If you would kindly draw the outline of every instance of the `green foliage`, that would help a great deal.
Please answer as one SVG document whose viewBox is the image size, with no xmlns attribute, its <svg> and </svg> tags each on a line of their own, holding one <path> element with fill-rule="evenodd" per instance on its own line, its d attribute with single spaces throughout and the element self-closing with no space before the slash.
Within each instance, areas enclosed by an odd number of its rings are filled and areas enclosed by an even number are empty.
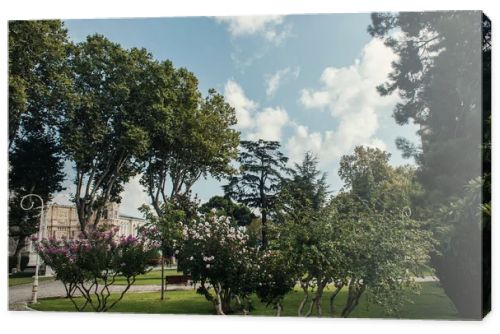
<svg viewBox="0 0 500 334">
<path fill-rule="evenodd" d="M 267 246 L 267 224 L 268 216 L 275 203 L 281 182 L 284 174 L 288 172 L 286 165 L 288 159 L 279 151 L 280 147 L 280 143 L 275 141 L 268 141 L 260 140 L 258 141 L 241 141 L 240 145 L 242 149 L 237 160 L 240 165 L 238 175 L 233 177 L 228 184 L 223 187 L 226 196 L 246 205 L 250 207 L 259 209 L 261 213 L 261 241 L 264 248 Z"/>
<path fill-rule="evenodd" d="M 440 241 L 439 251 L 441 256 L 435 258 L 434 262 L 437 276 L 443 279 L 448 285 L 445 290 L 452 300 L 466 298 L 472 303 L 468 311 L 469 316 L 478 312 L 476 304 L 482 293 L 482 286 L 476 283 L 481 280 L 482 270 L 482 261 L 474 261 L 481 256 L 482 246 L 482 231 L 489 216 L 488 207 L 482 205 L 481 195 L 483 187 L 483 180 L 479 177 L 470 181 L 466 188 L 466 192 L 464 196 L 456 199 L 440 209 L 435 220 L 437 237 Z M 458 280 L 453 277 L 457 271 L 469 273 Z M 466 292 L 461 289 L 462 284 L 467 287 Z"/>
<path fill-rule="evenodd" d="M 333 227 L 327 223 L 326 216 L 330 215 L 326 209 L 328 189 L 325 181 L 326 175 L 321 173 L 317 168 L 318 160 L 308 152 L 301 164 L 296 164 L 294 169 L 290 173 L 292 178 L 283 181 L 281 191 L 278 199 L 275 230 L 277 240 L 270 246 L 282 250 L 290 261 L 292 268 L 284 268 L 288 272 L 293 272 L 292 276 L 299 280 L 304 293 L 304 299 L 298 310 L 299 315 L 311 315 L 314 306 L 319 317 L 322 313 L 321 302 L 323 292 L 327 284 L 337 277 L 336 271 L 340 269 L 337 262 L 340 258 L 336 252 L 336 237 L 333 233 Z M 309 300 L 309 293 L 311 288 L 317 288 L 314 296 L 310 302 L 309 310 L 303 313 L 304 308 Z"/>
<path fill-rule="evenodd" d="M 117 229 L 107 231 L 100 229 L 89 232 L 86 237 L 82 234 L 78 239 L 44 239 L 36 243 L 36 250 L 46 265 L 50 266 L 55 271 L 55 278 L 63 283 L 67 294 L 77 311 L 83 311 L 88 305 L 96 312 L 106 312 L 117 304 L 135 281 L 136 276 L 145 274 L 148 270 L 147 263 L 157 253 L 157 244 L 145 239 L 143 235 L 137 238 L 130 235 L 117 238 L 116 233 Z M 118 298 L 109 303 L 110 292 L 109 287 L 114 284 L 118 276 L 122 276 L 127 282 L 126 286 L 121 293 Z M 75 295 L 78 291 L 83 296 L 84 302 L 79 304 L 75 299 Z"/>
<path fill-rule="evenodd" d="M 11 167 L 9 171 L 9 188 L 10 192 L 9 203 L 9 236 L 17 240 L 17 245 L 14 254 L 16 257 L 26 244 L 26 238 L 34 234 L 39 230 L 40 214 L 40 210 L 23 210 L 21 206 L 21 200 L 23 196 L 32 193 L 39 194 L 46 204 L 52 197 L 53 194 L 64 189 L 61 185 L 64 179 L 63 167 L 63 163 L 59 153 L 59 149 L 53 139 L 45 135 L 28 135 L 30 136 L 16 139 L 16 145 L 12 147 L 9 157 L 9 162 Z M 34 207 L 39 207 L 39 203 Z"/>
<path fill-rule="evenodd" d="M 417 176 L 425 192 L 418 205 L 423 206 L 420 210 L 432 224 L 431 228 L 436 232 L 440 232 L 442 215 L 438 213 L 442 206 L 449 207 L 456 197 L 467 197 L 465 184 L 483 174 L 487 179 L 490 167 L 488 151 L 491 129 L 487 122 L 491 113 L 491 23 L 478 12 L 433 12 L 386 14 L 373 14 L 369 32 L 374 36 L 382 39 L 399 57 L 388 77 L 388 81 L 378 88 L 382 96 L 398 92 L 401 100 L 394 109 L 394 118 L 398 124 L 405 124 L 411 121 L 420 126 L 419 135 L 421 140 L 419 146 L 401 138 L 396 143 L 406 157 L 414 157 L 418 165 Z M 467 240 L 455 240 L 456 243 L 472 247 L 469 253 L 475 256 L 457 258 L 447 250 L 448 237 L 479 239 L 481 231 L 474 228 L 483 217 L 477 215 L 469 221 L 470 227 L 460 223 L 463 232 L 447 235 L 439 233 L 441 246 L 432 257 L 432 262 L 447 293 L 453 300 L 462 316 L 479 318 L 481 314 L 481 293 L 477 293 L 475 298 L 470 298 L 469 291 L 480 289 L 483 284 L 488 289 L 488 271 L 483 279 L 473 268 L 482 261 L 481 256 Z M 485 228 L 485 245 L 489 244 L 489 229 Z M 474 236 L 468 235 L 467 231 L 479 234 Z M 485 204 L 490 200 L 485 195 Z M 489 192 L 486 184 L 485 194 Z M 481 161 L 485 161 L 484 170 Z M 488 254 L 487 245 L 484 254 Z"/>
<path fill-rule="evenodd" d="M 341 264 L 345 268 L 343 281 L 348 285 L 348 299 L 341 315 L 347 317 L 356 308 L 363 293 L 367 290 L 371 301 L 380 305 L 390 314 L 397 314 L 405 300 L 405 289 L 410 288 L 416 292 L 414 278 L 422 275 L 421 269 L 429 260 L 429 253 L 433 248 L 432 232 L 425 230 L 422 222 L 411 217 L 411 208 L 412 198 L 418 194 L 418 187 L 415 182 L 414 170 L 409 167 L 392 168 L 388 163 L 388 154 L 380 150 L 361 147 L 357 147 L 352 155 L 342 157 L 339 175 L 346 180 L 346 187 L 331 203 L 334 213 L 330 215 L 331 223 L 334 227 L 340 253 L 343 259 Z"/>
<path fill-rule="evenodd" d="M 194 74 L 183 68 L 175 69 L 170 62 L 163 62 L 156 70 L 160 80 L 156 88 L 160 97 L 151 119 L 151 146 L 144 158 L 143 175 L 141 182 L 146 188 L 152 204 L 158 215 L 162 215 L 161 204 L 178 196 L 189 197 L 193 185 L 201 177 L 211 176 L 220 179 L 233 172 L 229 162 L 236 156 L 239 139 L 239 133 L 231 128 L 236 123 L 235 112 L 225 101 L 222 95 L 211 89 L 206 97 L 202 98 L 198 88 L 198 81 Z"/>
<path fill-rule="evenodd" d="M 68 93 L 71 83 L 68 65 L 68 58 L 69 46 L 67 32 L 60 20 L 36 20 L 32 21 L 9 21 L 9 149 L 14 145 L 17 138 L 30 134 L 32 135 L 49 132 L 53 134 L 55 122 L 66 105 Z"/>
<path fill-rule="evenodd" d="M 209 199 L 209 201 L 200 206 L 199 211 L 203 214 L 207 214 L 213 209 L 217 209 L 217 215 L 227 216 L 234 221 L 240 226 L 248 226 L 256 217 L 248 207 L 242 204 L 235 203 L 229 198 L 224 197 L 220 196 L 214 196 Z"/>
<path fill-rule="evenodd" d="M 57 140 L 57 123 L 66 104 L 71 84 L 67 55 L 69 50 L 67 34 L 61 21 L 9 21 L 9 28 L 9 171 L 9 236 L 17 241 L 15 256 L 24 247 L 26 238 L 38 230 L 39 214 L 36 210 L 24 211 L 20 206 L 20 200 L 25 194 L 34 193 L 40 195 L 45 202 L 49 202 L 54 192 L 62 190 L 61 184 L 64 178 L 62 171 L 63 166 L 60 149 Z"/>
<path fill-rule="evenodd" d="M 297 279 L 292 262 L 292 259 L 287 256 L 287 253 L 277 250 L 272 250 L 266 249 L 257 257 L 260 259 L 257 278 L 256 294 L 261 302 L 266 304 L 266 306 L 272 305 L 277 311 L 277 316 L 280 316 L 283 309 L 283 301 L 286 295 L 294 289 Z"/>
<path fill-rule="evenodd" d="M 74 47 L 71 62 L 74 79 L 75 99 L 71 107 L 66 112 L 60 128 L 62 143 L 66 156 L 73 162 L 76 173 L 75 183 L 76 187 L 75 202 L 82 231 L 88 227 L 95 228 L 103 215 L 105 204 L 111 201 L 119 202 L 124 183 L 140 171 L 140 160 L 147 150 L 150 141 L 148 124 L 145 120 L 154 107 L 154 98 L 148 96 L 154 83 L 151 73 L 155 70 L 151 55 L 144 50 L 133 49 L 129 51 L 99 35 L 93 35 Z"/>
<path fill-rule="evenodd" d="M 170 201 L 163 204 L 162 212 L 165 213 L 161 216 L 157 216 L 148 206 L 144 205 L 140 208 L 148 223 L 143 228 L 144 231 L 149 239 L 159 242 L 163 257 L 170 257 L 174 256 L 175 251 L 177 248 L 182 236 L 181 222 L 186 220 L 186 216 L 185 211 L 179 208 L 179 206 L 174 202 Z"/>
<path fill-rule="evenodd" d="M 201 284 L 197 291 L 213 303 L 217 314 L 225 314 L 233 312 L 232 304 L 233 300 L 246 312 L 250 310 L 252 306 L 247 303 L 249 294 L 255 290 L 256 278 L 258 274 L 258 265 L 256 261 L 256 250 L 248 244 L 249 238 L 243 227 L 239 227 L 231 222 L 229 218 L 222 216 L 218 217 L 212 212 L 206 218 L 184 224 L 182 232 L 183 236 L 178 257 L 179 268 L 186 274 L 191 276 L 192 282 Z"/>
</svg>

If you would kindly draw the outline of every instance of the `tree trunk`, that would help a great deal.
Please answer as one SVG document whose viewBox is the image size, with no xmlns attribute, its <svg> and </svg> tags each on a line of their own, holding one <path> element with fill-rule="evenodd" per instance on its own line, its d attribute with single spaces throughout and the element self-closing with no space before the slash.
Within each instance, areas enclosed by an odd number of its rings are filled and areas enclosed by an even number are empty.
<svg viewBox="0 0 500 334">
<path fill-rule="evenodd" d="M 334 302 L 336 297 L 342 288 L 343 286 L 343 284 L 336 284 L 336 289 L 333 293 L 330 298 L 330 313 L 333 318 L 335 311 L 335 307 Z"/>
<path fill-rule="evenodd" d="M 321 303 L 323 292 L 324 287 L 323 285 L 320 289 L 319 287 L 316 296 L 315 303 L 317 315 L 318 317 L 322 317 L 322 308 Z"/>
<path fill-rule="evenodd" d="M 21 250 L 24 248 L 25 244 L 25 237 L 20 237 L 16 246 L 16 248 L 14 254 L 13 254 L 16 259 L 16 270 L 17 272 L 21 272 L 21 268 L 22 254 Z"/>
<path fill-rule="evenodd" d="M 349 287 L 348 299 L 344 308 L 341 315 L 342 317 L 347 318 L 358 305 L 359 303 L 360 298 L 365 290 L 366 286 L 363 284 L 360 285 L 358 281 L 351 280 Z"/>
<path fill-rule="evenodd" d="M 298 311 L 298 316 L 300 317 L 303 315 L 302 312 L 304 308 L 305 305 L 309 299 L 309 297 L 308 284 L 305 284 L 301 283 L 303 291 L 304 291 L 304 297 L 302 301 L 299 306 Z"/>
<path fill-rule="evenodd" d="M 262 247 L 263 249 L 267 248 L 267 242 L 268 244 L 267 235 L 267 209 L 263 209 L 262 211 L 261 228 L 262 243 Z"/>
<path fill-rule="evenodd" d="M 215 290 L 216 297 L 214 301 L 216 312 L 217 315 L 225 315 L 223 308 L 223 298 L 221 297 L 222 291 L 220 284 L 217 284 L 217 286 L 214 286 L 214 292 Z"/>
</svg>

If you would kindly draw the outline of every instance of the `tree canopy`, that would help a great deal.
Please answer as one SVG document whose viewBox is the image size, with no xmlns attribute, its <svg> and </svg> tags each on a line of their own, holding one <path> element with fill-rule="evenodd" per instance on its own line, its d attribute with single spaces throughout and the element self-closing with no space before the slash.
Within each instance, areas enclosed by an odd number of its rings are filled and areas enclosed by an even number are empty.
<svg viewBox="0 0 500 334">
<path fill-rule="evenodd" d="M 384 14 L 378 13 L 372 14 L 372 23 L 367 30 L 374 36 L 382 39 L 400 58 L 395 62 L 386 82 L 377 88 L 382 95 L 398 93 L 401 99 L 394 109 L 394 118 L 398 124 L 405 124 L 411 121 L 420 126 L 418 133 L 421 143 L 412 143 L 401 137 L 396 142 L 405 157 L 414 157 L 418 165 L 417 176 L 425 191 L 420 204 L 427 213 L 424 218 L 431 220 L 434 232 L 442 230 L 444 222 L 439 213 L 444 205 L 453 211 L 449 206 L 456 198 L 468 196 L 467 183 L 482 175 L 482 155 L 489 150 L 482 150 L 482 140 L 488 141 L 489 126 L 482 126 L 482 118 L 488 121 L 490 113 L 489 98 L 490 45 L 491 27 L 489 21 L 476 12 L 433 12 Z M 481 260 L 481 220 L 480 207 L 471 207 L 477 214 L 467 222 L 473 226 L 465 228 L 466 224 L 457 224 L 456 228 L 465 230 L 451 234 L 440 234 L 441 247 L 431 258 L 443 286 L 462 316 L 480 318 L 482 283 L 487 287 L 487 279 L 482 282 L 481 270 L 472 270 Z M 486 90 L 484 100 L 482 96 L 483 85 Z M 468 267 L 466 271 L 459 269 Z"/>
<path fill-rule="evenodd" d="M 237 160 L 240 165 L 238 175 L 232 177 L 229 183 L 223 187 L 225 192 L 226 196 L 251 207 L 259 209 L 261 214 L 261 240 L 264 248 L 267 244 L 267 224 L 268 216 L 272 207 L 274 206 L 282 179 L 288 171 L 286 164 L 288 160 L 280 150 L 280 143 L 276 141 L 265 141 L 261 139 L 257 141 L 240 141 L 241 151 Z"/>
</svg>

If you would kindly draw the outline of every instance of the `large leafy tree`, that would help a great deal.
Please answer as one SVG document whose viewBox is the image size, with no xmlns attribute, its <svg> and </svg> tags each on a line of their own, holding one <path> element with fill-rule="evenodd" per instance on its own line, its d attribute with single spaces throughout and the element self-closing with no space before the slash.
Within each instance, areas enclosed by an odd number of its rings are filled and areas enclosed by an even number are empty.
<svg viewBox="0 0 500 334">
<path fill-rule="evenodd" d="M 376 199 L 373 192 L 375 191 L 376 185 L 389 178 L 391 168 L 388 163 L 391 154 L 379 149 L 360 146 L 354 148 L 354 154 L 342 156 L 340 163 L 340 167 L 338 173 L 340 177 L 344 182 L 344 189 L 349 189 L 354 196 L 365 202 L 375 201 Z"/>
<path fill-rule="evenodd" d="M 405 157 L 414 157 L 418 164 L 417 177 L 425 189 L 424 204 L 435 231 L 441 231 L 445 224 L 439 212 L 440 206 L 449 206 L 454 198 L 467 196 L 466 184 L 482 174 L 482 153 L 486 153 L 486 161 L 488 149 L 481 150 L 481 139 L 488 140 L 489 127 L 485 126 L 482 137 L 482 116 L 488 121 L 490 112 L 488 87 L 490 46 L 489 42 L 491 27 L 479 12 L 423 12 L 419 13 L 373 14 L 369 31 L 373 36 L 381 38 L 400 58 L 395 63 L 386 83 L 379 87 L 379 92 L 383 95 L 398 93 L 402 100 L 394 108 L 394 117 L 398 124 L 405 124 L 411 121 L 420 126 L 421 143 L 412 143 L 400 137 L 397 142 Z M 469 215 L 468 224 L 456 224 L 454 233 L 440 234 L 441 248 L 433 255 L 432 260 L 441 283 L 462 316 L 477 318 L 481 315 L 482 278 L 481 261 L 481 222 L 480 207 L 470 207 L 479 214 Z M 484 83 L 486 88 L 486 98 L 482 99 L 481 94 Z M 482 60 L 487 60 L 483 66 L 484 75 L 480 75 Z M 486 202 L 490 196 L 485 196 Z"/>
<path fill-rule="evenodd" d="M 284 174 L 288 173 L 288 169 L 286 166 L 288 159 L 284 154 L 279 151 L 280 147 L 280 143 L 276 141 L 269 141 L 260 140 L 256 141 L 241 141 L 240 145 L 242 150 L 237 160 L 240 165 L 239 170 L 239 174 L 233 177 L 228 185 L 224 186 L 225 195 L 231 198 L 250 207 L 258 209 L 261 215 L 261 241 L 264 248 L 267 246 L 268 239 L 267 234 L 267 224 L 268 218 L 275 203 Z"/>
<path fill-rule="evenodd" d="M 42 133 L 49 131 L 54 134 L 54 122 L 66 106 L 67 96 L 71 86 L 71 77 L 67 62 L 70 45 L 68 41 L 67 32 L 60 20 L 49 20 L 45 21 L 9 21 L 9 148 L 12 148 L 17 138 L 23 137 L 27 134 Z"/>
<path fill-rule="evenodd" d="M 150 146 L 143 158 L 141 184 L 146 188 L 153 210 L 144 209 L 150 223 L 156 226 L 162 247 L 162 264 L 165 257 L 173 255 L 174 247 L 173 240 L 177 239 L 177 228 L 180 219 L 192 219 L 196 214 L 197 201 L 191 199 L 191 190 L 196 181 L 208 175 L 220 179 L 233 171 L 229 164 L 235 156 L 240 134 L 231 128 L 236 122 L 234 109 L 227 104 L 222 96 L 212 89 L 204 99 L 198 88 L 198 81 L 194 74 L 183 68 L 175 69 L 170 61 L 165 61 L 155 66 L 156 86 L 152 88 L 158 98 L 149 120 L 150 136 Z"/>
<path fill-rule="evenodd" d="M 342 258 L 342 270 L 336 274 L 346 275 L 339 281 L 348 287 L 348 297 L 341 313 L 341 317 L 348 317 L 357 306 L 362 295 L 366 292 L 373 302 L 382 306 L 387 313 L 396 314 L 407 297 L 407 287 L 412 291 L 418 291 L 418 287 L 415 283 L 415 276 L 422 276 L 422 269 L 429 259 L 429 253 L 433 245 L 432 233 L 425 229 L 422 222 L 413 218 L 411 214 L 412 198 L 418 195 L 419 188 L 415 181 L 415 170 L 407 166 L 394 168 L 388 165 L 389 154 L 378 149 L 356 147 L 353 154 L 342 157 L 339 175 L 345 183 L 343 191 L 336 196 L 331 204 L 332 213 L 327 217 L 334 230 L 333 234 L 336 238 L 338 252 Z"/>
<path fill-rule="evenodd" d="M 161 97 L 157 109 L 153 115 L 151 145 L 145 157 L 141 182 L 145 187 L 150 198 L 152 205 L 158 216 L 164 214 L 164 203 L 179 198 L 189 199 L 192 188 L 196 181 L 209 175 L 218 179 L 225 177 L 233 171 L 229 163 L 236 156 L 239 139 L 239 133 L 231 128 L 236 122 L 234 109 L 226 103 L 222 95 L 211 89 L 206 97 L 202 97 L 198 87 L 198 81 L 194 74 L 184 68 L 176 69 L 168 61 L 161 64 L 158 69 L 160 80 L 161 89 L 159 93 Z"/>
<path fill-rule="evenodd" d="M 26 237 L 37 231 L 40 218 L 36 210 L 24 211 L 20 205 L 21 197 L 32 192 L 42 197 L 45 203 L 49 201 L 54 193 L 62 189 L 61 184 L 64 178 L 62 171 L 62 158 L 57 133 L 57 123 L 70 97 L 71 78 L 68 63 L 69 44 L 66 31 L 61 21 L 9 21 L 9 188 L 10 192 L 9 205 L 9 236 L 17 241 L 15 255 L 19 254 L 25 244 Z"/>
<path fill-rule="evenodd" d="M 65 153 L 74 166 L 75 172 L 75 202 L 81 229 L 85 233 L 88 228 L 95 228 L 103 217 L 106 205 L 110 201 L 119 202 L 124 183 L 140 171 L 141 158 L 146 151 L 150 142 L 148 117 L 154 108 L 156 99 L 154 75 L 156 68 L 151 55 L 144 50 L 135 49 L 127 50 L 99 35 L 90 36 L 83 42 L 76 45 L 71 60 L 74 82 L 75 100 L 71 107 L 66 110 L 61 127 L 61 138 Z"/>
</svg>

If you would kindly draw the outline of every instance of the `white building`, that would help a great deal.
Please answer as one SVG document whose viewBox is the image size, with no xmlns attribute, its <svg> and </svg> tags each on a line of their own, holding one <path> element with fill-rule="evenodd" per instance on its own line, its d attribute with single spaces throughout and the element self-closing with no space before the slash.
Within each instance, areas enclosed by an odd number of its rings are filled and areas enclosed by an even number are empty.
<svg viewBox="0 0 500 334">
<path fill-rule="evenodd" d="M 45 230 L 42 235 L 45 237 L 52 237 L 57 239 L 66 238 L 72 239 L 77 238 L 81 231 L 76 209 L 75 205 L 64 205 L 53 203 L 46 206 L 45 221 Z M 132 235 L 136 236 L 139 228 L 145 224 L 145 219 L 119 214 L 119 204 L 115 203 L 110 203 L 107 208 L 100 223 L 119 227 L 118 236 L 127 235 Z M 30 240 L 22 253 L 28 252 L 30 257 L 29 266 L 34 265 L 36 255 Z M 15 242 L 9 242 L 9 254 L 13 253 L 15 249 Z"/>
</svg>

